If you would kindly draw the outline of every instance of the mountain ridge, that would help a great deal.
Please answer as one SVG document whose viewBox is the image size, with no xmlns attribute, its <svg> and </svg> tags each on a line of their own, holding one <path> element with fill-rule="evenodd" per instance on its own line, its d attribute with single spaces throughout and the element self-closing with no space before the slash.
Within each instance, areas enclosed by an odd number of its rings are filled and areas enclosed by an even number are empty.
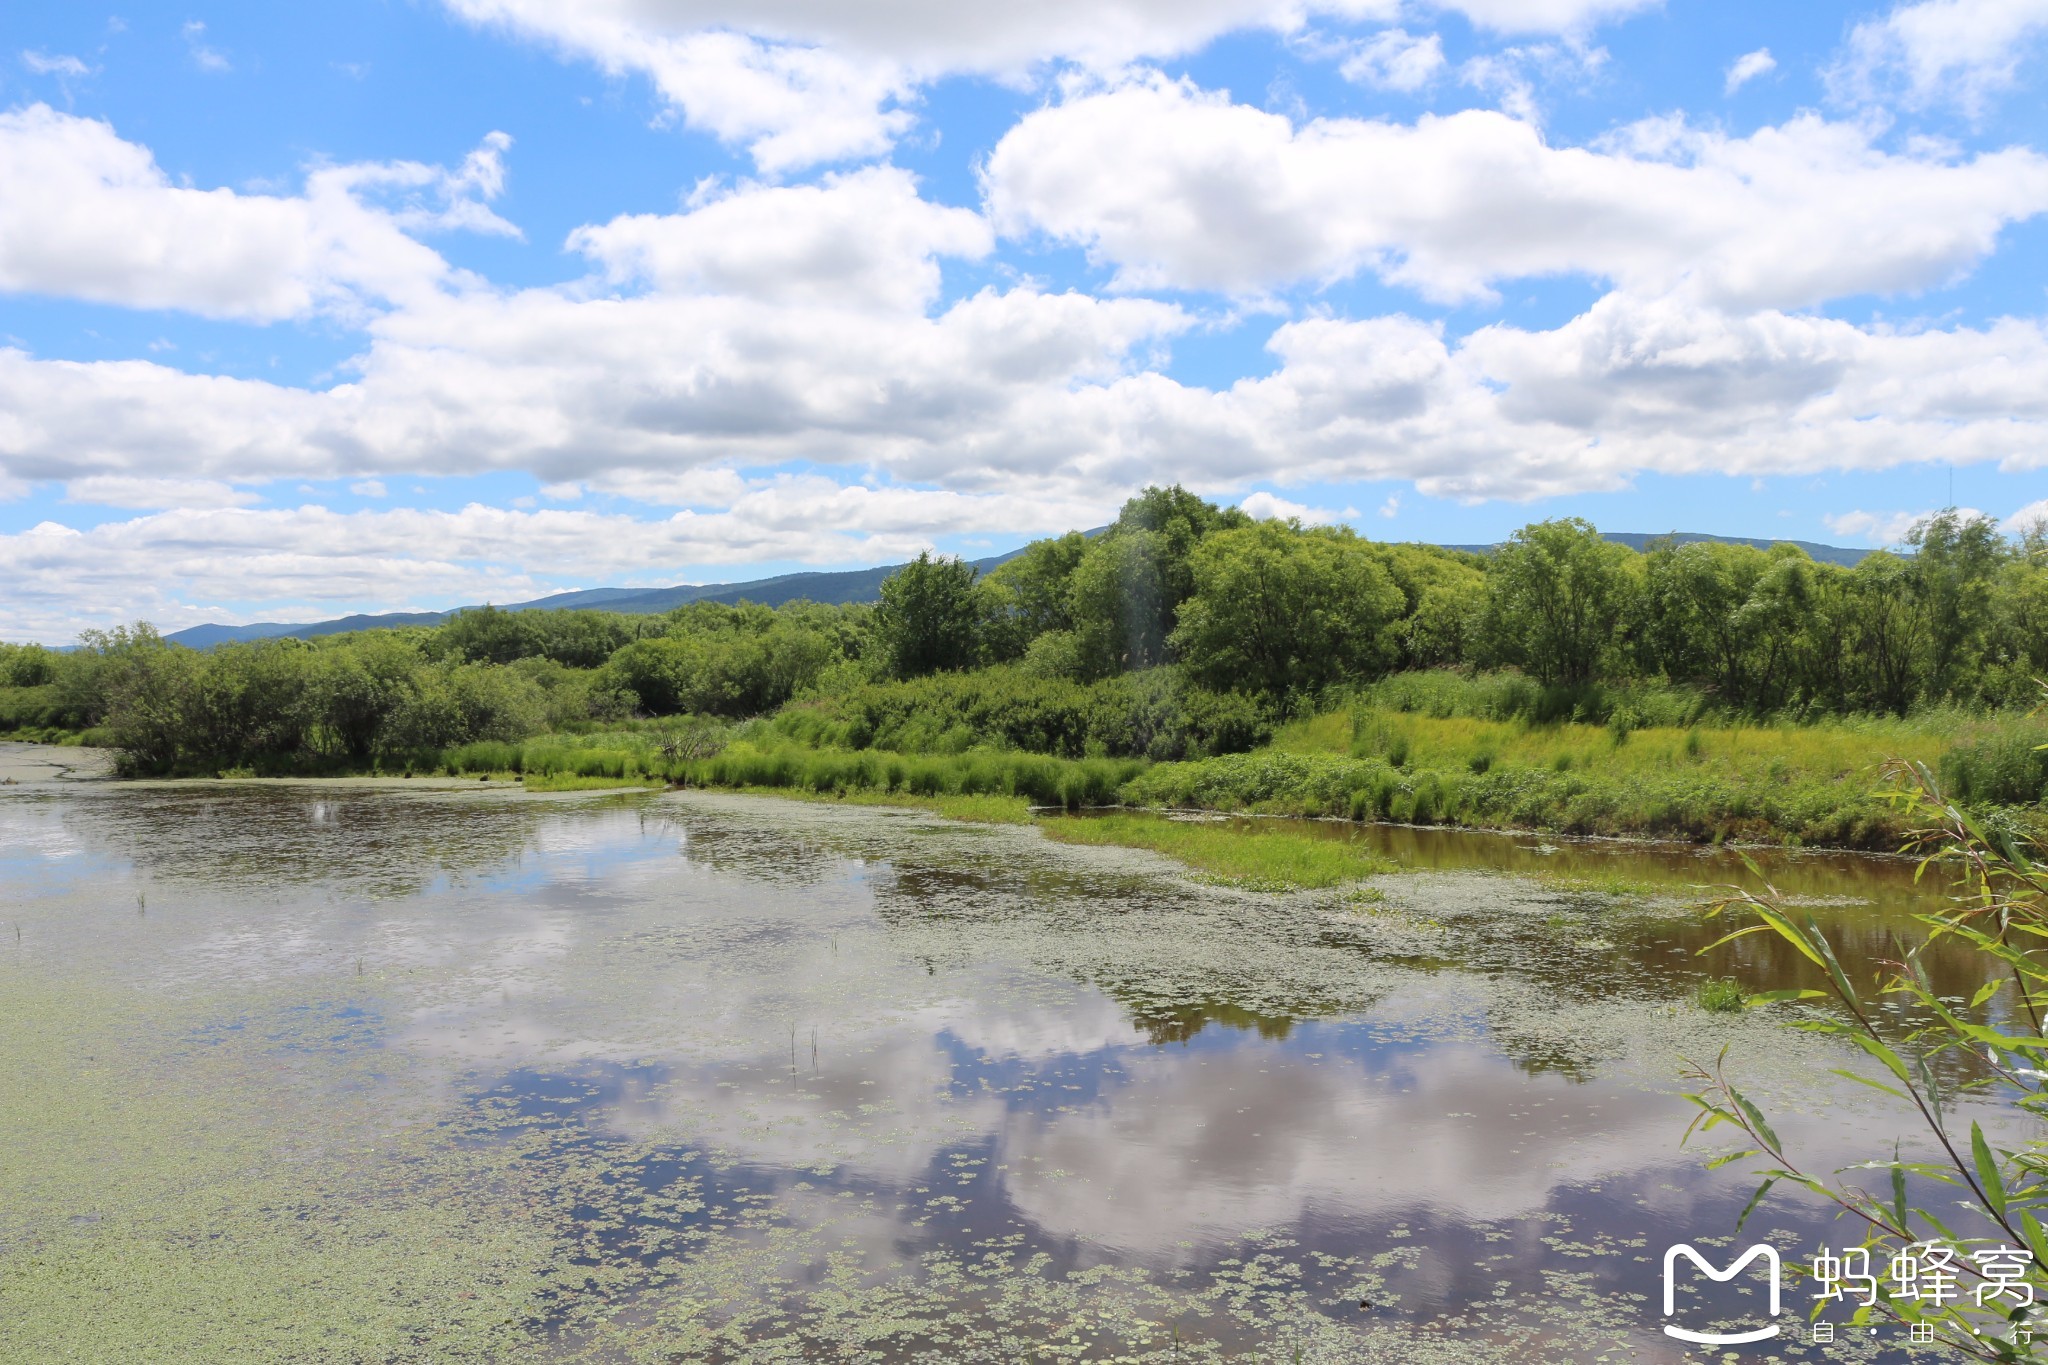
<svg viewBox="0 0 2048 1365">
<path fill-rule="evenodd" d="M 736 583 L 673 586 L 647 589 L 619 588 L 581 589 L 499 606 L 505 611 L 600 609 L 635 614 L 659 614 L 694 601 L 734 604 L 745 600 L 772 607 L 800 599 L 835 604 L 878 601 L 881 583 L 904 566 L 895 564 L 866 569 L 828 572 L 807 571 Z M 196 649 L 208 649 L 220 644 L 270 638 L 312 638 L 369 629 L 440 625 L 462 612 L 485 604 L 473 604 L 437 612 L 400 612 L 352 615 L 311 623 L 255 623 L 239 626 L 205 623 L 168 634 L 165 639 Z M 1652 533 L 1604 532 L 1602 538 L 1640 551 L 1654 541 L 1669 539 L 1681 544 L 1708 542 L 1767 548 L 1777 544 L 1795 545 L 1816 560 L 1852 566 L 1873 551 L 1794 540 L 1777 540 L 1686 532 Z M 1022 554 L 1022 549 L 970 562 L 981 572 L 992 570 Z M 1439 548 L 1490 554 L 1499 544 L 1446 545 Z"/>
</svg>

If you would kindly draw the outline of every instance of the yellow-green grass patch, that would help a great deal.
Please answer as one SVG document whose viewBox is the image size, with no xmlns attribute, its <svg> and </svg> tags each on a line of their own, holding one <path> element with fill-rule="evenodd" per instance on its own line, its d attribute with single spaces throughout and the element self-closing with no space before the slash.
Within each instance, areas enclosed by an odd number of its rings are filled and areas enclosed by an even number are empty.
<svg viewBox="0 0 2048 1365">
<path fill-rule="evenodd" d="M 1607 726 L 1578 723 L 1535 724 L 1376 710 L 1369 721 L 1375 735 L 1386 742 L 1405 741 L 1402 766 L 1411 770 L 1467 771 L 1486 766 L 1546 768 L 1620 775 L 1658 773 L 1687 769 L 1742 775 L 1833 780 L 1873 774 L 1888 758 L 1936 762 L 1952 739 L 1909 721 L 1872 719 L 1803 726 L 1746 726 L 1644 727 L 1620 736 Z M 1336 712 L 1287 724 L 1276 734 L 1272 747 L 1279 752 L 1346 754 L 1352 751 L 1353 726 L 1350 712 Z"/>
<path fill-rule="evenodd" d="M 1158 852 L 1183 863 L 1215 883 L 1251 890 L 1281 891 L 1333 887 L 1397 869 L 1395 864 L 1371 851 L 1363 842 L 1259 825 L 1251 821 L 1190 822 L 1135 812 L 1083 817 L 1050 817 L 1039 822 L 1047 837 L 1064 843 L 1137 848 Z"/>
</svg>

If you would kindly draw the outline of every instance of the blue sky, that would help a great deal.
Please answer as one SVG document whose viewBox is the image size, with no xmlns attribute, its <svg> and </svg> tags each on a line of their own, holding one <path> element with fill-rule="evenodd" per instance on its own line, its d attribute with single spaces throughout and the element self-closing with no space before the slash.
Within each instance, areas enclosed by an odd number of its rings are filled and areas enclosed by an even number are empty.
<svg viewBox="0 0 2048 1365">
<path fill-rule="evenodd" d="M 1136 486 L 1175 479 L 1260 514 L 1347 521 L 1374 538 L 1484 543 L 1540 517 L 1580 514 L 1611 530 L 1691 530 L 1878 545 L 1949 500 L 2008 522 L 2048 511 L 2046 0 L 1783 5 L 1638 0 L 1050 0 L 1030 8 L 810 0 L 353 0 L 332 6 L 14 4 L 0 20 L 0 575 L 0 639 L 67 639 L 92 624 L 290 619 L 889 562 L 927 545 L 975 556 L 1106 519 Z"/>
</svg>

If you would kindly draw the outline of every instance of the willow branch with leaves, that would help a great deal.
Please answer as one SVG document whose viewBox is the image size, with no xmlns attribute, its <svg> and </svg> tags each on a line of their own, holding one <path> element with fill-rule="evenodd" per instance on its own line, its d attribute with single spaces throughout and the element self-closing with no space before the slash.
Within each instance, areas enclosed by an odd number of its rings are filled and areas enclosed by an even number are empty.
<svg viewBox="0 0 2048 1365">
<path fill-rule="evenodd" d="M 1711 947 L 1754 933 L 1775 934 L 1796 949 L 1823 976 L 1827 988 L 1778 991 L 1755 997 L 1766 1002 L 1833 1002 L 1798 1018 L 1796 1027 L 1849 1041 L 1884 1069 L 1884 1080 L 1843 1069 L 1836 1073 L 1907 1105 L 1937 1154 L 1928 1160 L 1874 1159 L 1822 1176 L 1798 1165 L 1761 1111 L 1726 1075 L 1726 1050 L 1710 1067 L 1690 1063 L 1685 1077 L 1702 1088 L 1687 1098 L 1700 1108 L 1685 1138 L 1728 1124 L 1745 1135 L 1751 1145 L 1713 1160 L 1712 1168 L 1761 1157 L 1760 1184 L 1737 1222 L 1737 1232 L 1780 1181 L 1807 1189 L 1858 1221 L 1877 1265 L 1916 1245 L 1937 1241 L 1954 1247 L 1959 1275 L 1987 1284 L 1970 1251 L 1997 1246 L 2022 1247 L 2033 1255 L 2024 1283 L 2035 1302 L 2048 1298 L 2048 1238 L 2037 1215 L 2048 1202 L 2048 1139 L 2028 1138 L 2008 1148 L 1995 1145 L 1974 1120 L 1962 1136 L 1960 1106 L 2001 1107 L 2041 1119 L 2048 1116 L 2048 1048 L 2041 1021 L 2048 998 L 2048 876 L 2034 843 L 2011 821 L 1983 821 L 1945 796 L 1933 772 L 1919 763 L 1888 766 L 1889 796 L 1908 814 L 1912 830 L 1903 851 L 1918 857 L 1916 880 L 1933 874 L 1953 881 L 1952 895 L 1939 911 L 1916 917 L 1926 932 L 1922 941 L 1882 964 L 1870 994 L 1854 984 L 1818 921 L 1772 885 L 1752 859 L 1743 859 L 1762 890 L 1729 889 L 1708 913 L 1755 919 Z M 2001 1361 L 2041 1359 L 2032 1344 L 2015 1338 L 2036 1309 L 1960 1294 L 1956 1303 L 1929 1305 L 1880 1282 L 1875 1304 L 1857 1306 L 1856 1323 L 1877 1317 L 1936 1326 L 1938 1342 L 1967 1357 Z M 1945 940 L 1958 942 L 1985 964 L 1987 980 L 1967 1003 L 1937 993 L 1922 962 L 1928 947 Z M 1879 1028 L 1871 994 L 1905 1005 L 1914 1020 L 1903 1032 Z M 1887 1189 L 1878 1194 L 1853 1181 L 1856 1171 L 1887 1172 Z"/>
</svg>

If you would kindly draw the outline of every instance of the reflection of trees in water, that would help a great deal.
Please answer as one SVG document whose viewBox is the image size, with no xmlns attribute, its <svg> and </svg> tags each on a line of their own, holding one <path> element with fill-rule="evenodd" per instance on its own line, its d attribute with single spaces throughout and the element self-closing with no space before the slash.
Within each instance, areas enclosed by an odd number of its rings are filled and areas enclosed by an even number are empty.
<svg viewBox="0 0 2048 1365">
<path fill-rule="evenodd" d="M 840 849 L 807 833 L 730 824 L 721 821 L 684 816 L 674 818 L 674 823 L 685 839 L 683 853 L 689 861 L 725 874 L 775 885 L 795 887 L 814 886 L 845 877 L 849 861 L 862 861 L 858 853 Z"/>
<path fill-rule="evenodd" d="M 937 920 L 983 919 L 999 908 L 1007 910 L 1014 898 L 1014 887 L 998 888 L 990 868 L 955 864 L 899 864 L 891 866 L 876 887 L 876 910 L 886 924 L 911 919 L 928 924 Z"/>
<path fill-rule="evenodd" d="M 1142 1003 L 1123 1002 L 1130 1008 L 1133 1025 L 1154 1045 L 1190 1042 L 1212 1024 L 1224 1028 L 1255 1033 L 1266 1041 L 1285 1041 L 1304 1016 L 1268 1015 L 1225 1002 L 1198 1002 L 1176 1010 L 1160 1012 Z"/>
<path fill-rule="evenodd" d="M 1657 886 L 1663 894 L 1689 896 L 1694 886 L 1754 882 L 1737 851 L 1671 842 L 1573 838 L 1452 829 L 1325 821 L 1260 821 L 1260 828 L 1281 827 L 1319 837 L 1363 842 L 1406 868 L 1431 871 L 1474 871 L 1642 883 Z M 1940 890 L 1929 882 L 1915 886 L 1911 860 L 1832 851 L 1753 848 L 1746 850 L 1775 884 L 1792 896 L 1855 899 L 1927 909 Z"/>
<path fill-rule="evenodd" d="M 1478 895 L 1451 908 L 1430 906 L 1442 929 L 1420 949 L 1389 955 L 1370 942 L 1362 949 L 1380 961 L 1427 970 L 1458 968 L 1492 974 L 1509 974 L 1544 986 L 1569 999 L 1621 997 L 1690 998 L 1704 980 L 1728 976 L 1753 993 L 1825 986 L 1821 971 L 1778 936 L 1755 934 L 1722 943 L 1741 924 L 1707 917 L 1702 909 L 1643 909 L 1602 897 L 1552 892 L 1514 907 Z M 1847 972 L 1861 984 L 1891 974 L 1920 929 L 1910 915 L 1890 906 L 1821 907 L 1812 912 L 1827 927 Z M 1988 979 L 1983 959 L 1951 941 L 1928 945 L 1921 958 L 1938 994 L 1967 1000 Z"/>
<path fill-rule="evenodd" d="M 226 784 L 217 787 L 110 787 L 65 802 L 62 819 L 75 836 L 166 880 L 211 881 L 241 887 L 337 883 L 380 896 L 414 895 L 441 877 L 498 871 L 518 863 L 542 815 L 559 816 L 565 807 L 531 805 L 487 795 L 354 788 Z"/>
<path fill-rule="evenodd" d="M 1551 1035 L 1531 1033 L 1519 1026 L 1514 1015 L 1495 1008 L 1488 1008 L 1488 1040 L 1511 1065 L 1529 1077 L 1555 1076 L 1575 1084 L 1582 1084 L 1596 1079 L 1601 1058 L 1593 1048 Z"/>
<path fill-rule="evenodd" d="M 1211 1026 L 1255 1032 L 1264 1039 L 1285 1040 L 1299 1020 L 1370 1008 L 1377 992 L 1367 979 L 1376 965 L 1311 909 L 1173 888 L 1155 879 L 1048 866 L 1040 860 L 962 856 L 929 861 L 898 860 L 875 884 L 875 913 L 918 961 L 958 966 L 985 958 L 993 951 L 1017 954 L 1035 966 L 1099 990 L 1121 1005 L 1134 1027 L 1155 1045 L 1188 1042 Z"/>
</svg>

